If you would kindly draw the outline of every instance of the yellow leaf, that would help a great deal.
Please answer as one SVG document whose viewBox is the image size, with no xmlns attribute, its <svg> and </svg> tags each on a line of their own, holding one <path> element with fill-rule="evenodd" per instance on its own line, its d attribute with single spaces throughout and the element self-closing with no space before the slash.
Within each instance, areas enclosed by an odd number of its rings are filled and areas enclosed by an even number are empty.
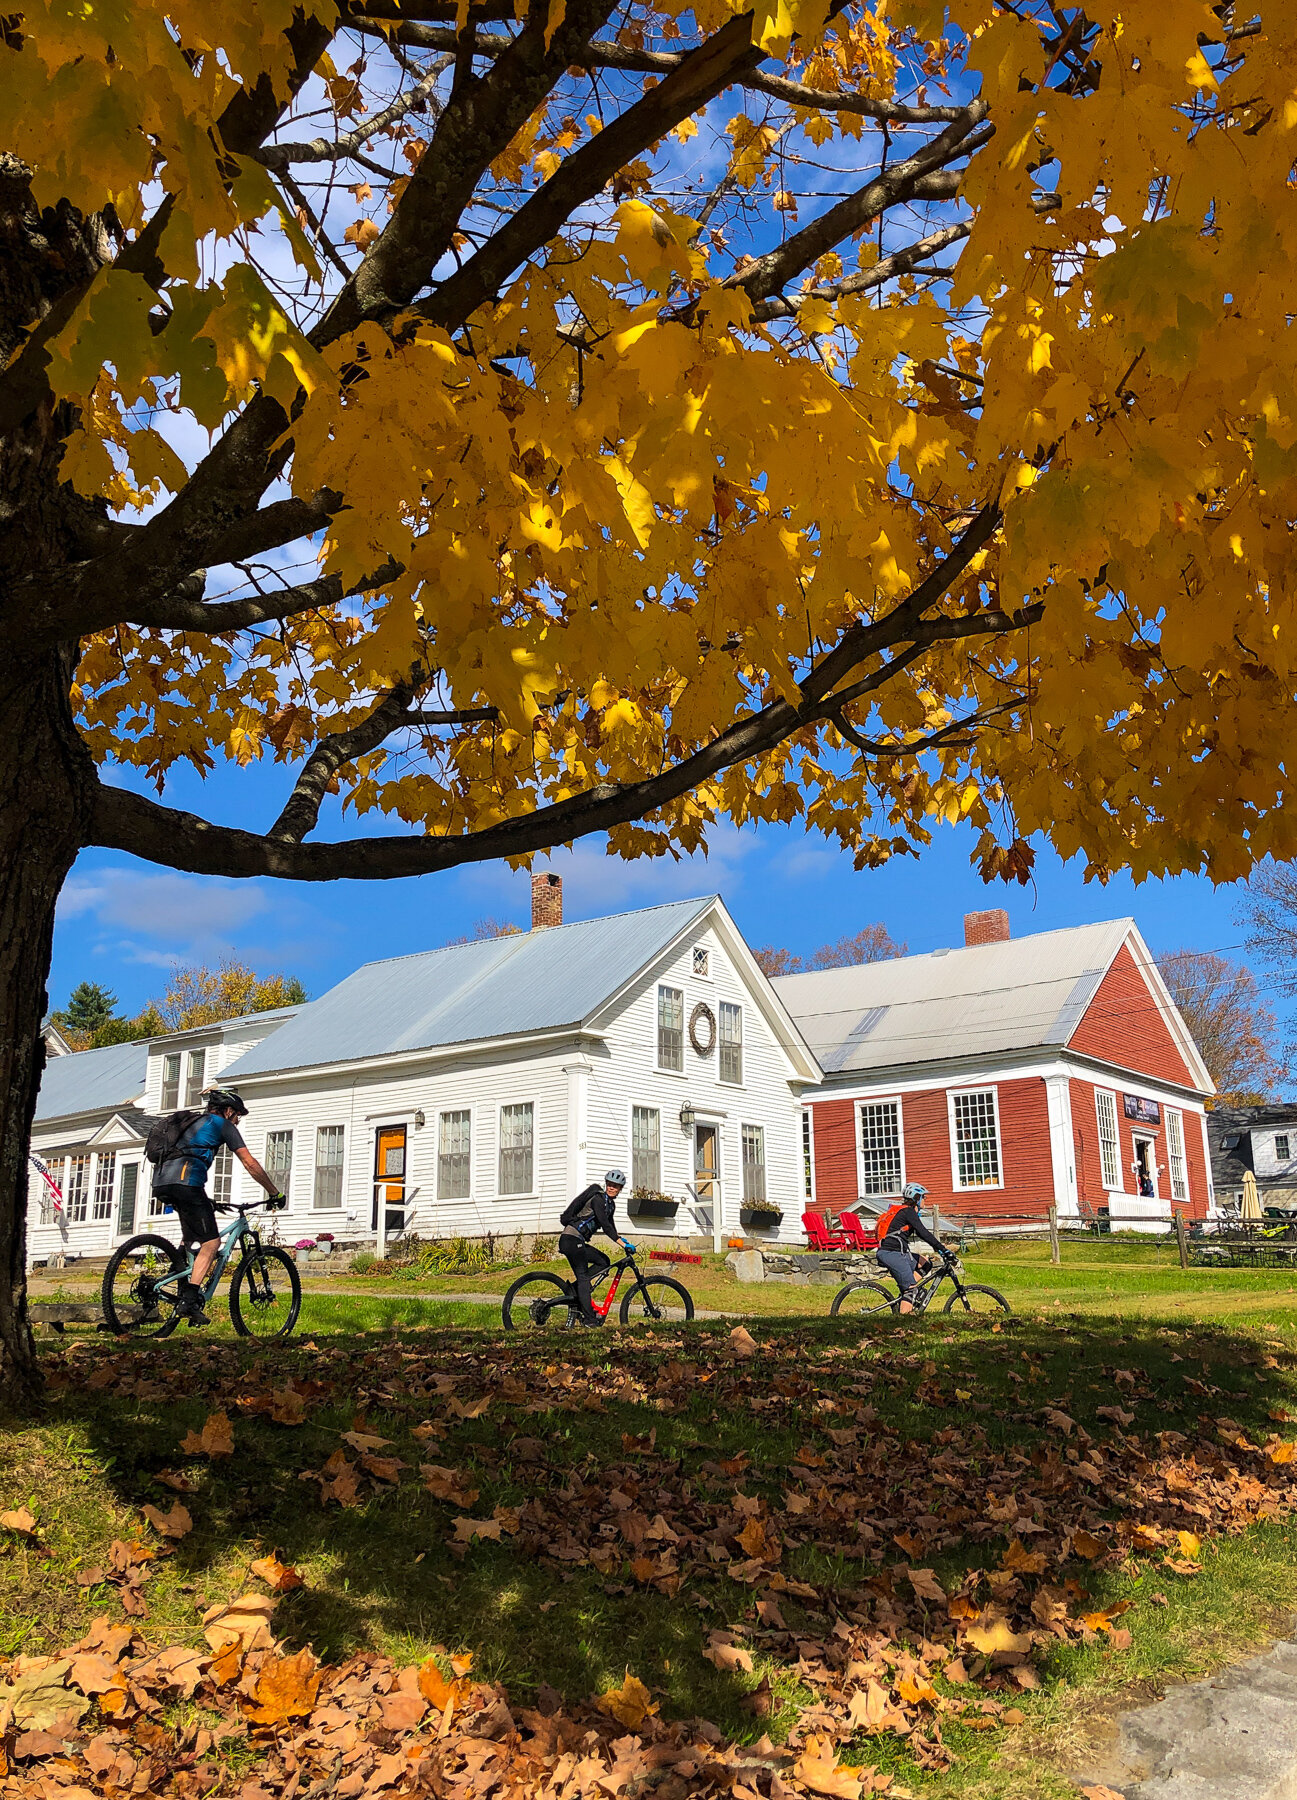
<svg viewBox="0 0 1297 1800">
<path fill-rule="evenodd" d="M 600 1696 L 598 1706 L 632 1731 L 638 1731 L 648 1717 L 657 1713 L 658 1705 L 652 1700 L 649 1690 L 639 1679 L 627 1671 L 623 1683 L 617 1688 L 609 1690 Z"/>
</svg>

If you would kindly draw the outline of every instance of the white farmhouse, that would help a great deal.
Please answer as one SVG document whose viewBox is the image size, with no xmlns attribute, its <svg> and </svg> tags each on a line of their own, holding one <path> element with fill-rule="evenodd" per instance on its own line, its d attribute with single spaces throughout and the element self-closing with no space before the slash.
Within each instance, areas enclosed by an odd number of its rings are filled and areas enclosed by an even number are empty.
<svg viewBox="0 0 1297 1800">
<path fill-rule="evenodd" d="M 779 1236 L 800 1241 L 804 1182 L 801 1092 L 823 1078 L 818 1064 L 716 895 L 570 925 L 548 924 L 561 903 L 557 877 L 534 876 L 532 931 L 366 964 L 314 1002 L 142 1043 L 54 1058 L 45 1073 L 33 1142 L 65 1197 L 66 1237 L 34 1174 L 28 1257 L 43 1261 L 52 1250 L 100 1256 L 132 1231 L 174 1223 L 151 1215 L 142 1148 L 149 1118 L 189 1102 L 216 1079 L 238 1088 L 250 1108 L 244 1136 L 289 1195 L 290 1210 L 276 1220 L 282 1241 L 319 1234 L 381 1243 L 402 1230 L 426 1237 L 553 1234 L 566 1201 L 612 1165 L 626 1169 L 632 1188 L 671 1197 L 681 1208 L 634 1218 L 636 1238 L 738 1233 L 744 1203 L 769 1199 L 784 1210 Z M 214 1170 L 215 1197 L 252 1200 L 260 1191 L 225 1157 Z"/>
</svg>

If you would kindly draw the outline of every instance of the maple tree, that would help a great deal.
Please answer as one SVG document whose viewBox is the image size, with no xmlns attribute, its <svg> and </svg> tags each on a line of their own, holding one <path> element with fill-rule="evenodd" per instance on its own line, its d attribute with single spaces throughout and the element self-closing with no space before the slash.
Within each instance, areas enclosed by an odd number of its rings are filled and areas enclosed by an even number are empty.
<svg viewBox="0 0 1297 1800">
<path fill-rule="evenodd" d="M 1254 974 L 1245 966 L 1214 953 L 1183 950 L 1159 956 L 1156 964 L 1206 1064 L 1217 1089 L 1216 1103 L 1238 1106 L 1259 1105 L 1271 1099 L 1287 1079 L 1287 1069 L 1276 1047 L 1277 1024 L 1273 1008 L 1267 1003 Z"/>
<path fill-rule="evenodd" d="M 172 972 L 163 994 L 148 1004 L 159 1017 L 162 1029 L 174 1032 L 245 1015 L 304 1003 L 308 997 L 300 980 L 279 973 L 261 977 L 251 966 L 234 959 L 225 959 L 214 967 L 206 965 L 180 965 Z"/>
<path fill-rule="evenodd" d="M 883 924 L 871 924 L 852 934 L 846 934 L 803 958 L 783 947 L 768 945 L 755 949 L 754 955 L 764 974 L 772 978 L 789 974 L 854 966 L 904 956 L 907 952 L 907 944 L 897 944 Z"/>
<path fill-rule="evenodd" d="M 1288 537 L 1295 483 L 1288 259 L 1297 20 L 1281 2 L 1090 7 L 987 0 L 710 0 L 693 8 L 609 0 L 282 0 L 213 17 L 190 0 L 124 0 L 88 14 L 30 0 L 0 41 L 0 565 L 4 572 L 0 1173 L 2 1394 L 20 1399 L 37 1380 L 23 1309 L 24 1154 L 39 1073 L 38 1032 L 55 899 L 78 850 L 100 845 L 194 872 L 304 879 L 393 877 L 534 852 L 597 830 L 623 855 L 698 848 L 713 820 L 803 820 L 871 863 L 926 842 L 938 820 L 969 821 L 985 876 L 1027 879 L 1036 830 L 1095 872 L 1206 868 L 1222 879 L 1297 848 L 1276 719 L 1292 701 Z M 294 773 L 280 815 L 263 831 L 202 819 L 98 775 L 113 763 L 153 779 L 217 759 L 283 761 Z M 410 834 L 311 840 L 328 796 L 396 818 Z"/>
</svg>

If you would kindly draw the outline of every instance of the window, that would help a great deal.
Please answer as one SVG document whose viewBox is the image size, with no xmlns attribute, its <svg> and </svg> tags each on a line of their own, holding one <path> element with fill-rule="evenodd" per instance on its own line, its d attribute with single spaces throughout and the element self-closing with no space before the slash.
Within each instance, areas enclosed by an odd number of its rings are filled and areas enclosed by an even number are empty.
<svg viewBox="0 0 1297 1800">
<path fill-rule="evenodd" d="M 199 1105 L 204 1084 L 205 1060 L 206 1052 L 202 1048 L 188 1052 L 185 1089 L 185 1106 L 190 1109 Z"/>
<path fill-rule="evenodd" d="M 441 1113 L 439 1123 L 438 1168 L 438 1199 L 465 1199 L 471 1195 L 471 1112 L 465 1109 Z"/>
<path fill-rule="evenodd" d="M 659 1109 L 636 1106 L 632 1108 L 631 1142 L 632 1147 L 631 1182 L 633 1189 L 643 1188 L 655 1192 L 661 1189 L 660 1115 Z"/>
<path fill-rule="evenodd" d="M 161 1109 L 165 1113 L 176 1110 L 179 1105 L 181 1059 L 179 1052 L 164 1056 L 162 1066 Z"/>
<path fill-rule="evenodd" d="M 287 1197 L 290 1192 L 290 1188 L 293 1154 L 293 1132 L 289 1130 L 267 1132 L 265 1152 L 265 1169 L 278 1189 Z"/>
<path fill-rule="evenodd" d="M 719 1080 L 740 1085 L 742 1081 L 742 1009 L 738 1004 L 721 1002 L 719 1008 Z"/>
<path fill-rule="evenodd" d="M 1285 1162 L 1290 1160 L 1290 1139 L 1289 1134 L 1276 1134 L 1274 1140 L 1274 1153 L 1276 1160 Z"/>
<path fill-rule="evenodd" d="M 1171 1198 L 1185 1203 L 1189 1198 L 1186 1169 L 1183 1129 L 1183 1118 L 1181 1112 L 1167 1108 L 1165 1113 Z M 1276 1139 L 1276 1146 L 1282 1140 Z"/>
<path fill-rule="evenodd" d="M 69 1157 L 67 1181 L 64 1191 L 64 1208 L 69 1223 L 85 1222 L 87 1215 L 87 1195 L 90 1160 L 89 1155 L 78 1155 Z"/>
<path fill-rule="evenodd" d="M 344 1139 L 344 1127 L 340 1125 L 318 1126 L 316 1136 L 314 1194 L 313 1203 L 315 1209 L 336 1209 L 342 1206 Z"/>
<path fill-rule="evenodd" d="M 802 1112 L 802 1151 L 803 1173 L 803 1193 L 805 1201 L 809 1203 L 814 1200 L 814 1166 L 813 1125 L 811 1109 L 805 1108 Z"/>
<path fill-rule="evenodd" d="M 684 991 L 661 985 L 658 989 L 658 1067 L 664 1070 L 682 1072 L 684 1065 L 683 1049 L 684 1037 Z"/>
<path fill-rule="evenodd" d="M 741 1129 L 742 1163 L 742 1198 L 744 1204 L 766 1201 L 766 1177 L 763 1126 L 744 1124 Z"/>
<path fill-rule="evenodd" d="M 63 1159 L 57 1158 L 43 1166 L 48 1170 L 48 1181 L 43 1171 L 39 1175 L 39 1188 L 40 1202 L 38 1224 L 47 1226 L 55 1221 L 54 1194 L 50 1185 L 51 1181 L 62 1188 Z"/>
<path fill-rule="evenodd" d="M 500 1195 L 524 1195 L 533 1192 L 533 1139 L 534 1109 L 532 1103 L 502 1106 L 500 1117 L 499 1190 Z"/>
<path fill-rule="evenodd" d="M 123 1165 L 119 1196 L 117 1229 L 119 1236 L 128 1236 L 134 1232 L 140 1167 L 139 1162 L 129 1162 Z"/>
<path fill-rule="evenodd" d="M 955 1093 L 950 1096 L 956 1183 L 961 1188 L 999 1185 L 1001 1178 L 995 1090 L 994 1089 Z"/>
<path fill-rule="evenodd" d="M 1122 1183 L 1115 1095 L 1110 1091 L 1096 1090 L 1096 1105 L 1102 1181 L 1108 1191 L 1121 1191 Z"/>
<path fill-rule="evenodd" d="M 900 1101 L 862 1102 L 859 1108 L 861 1157 L 860 1166 L 860 1190 L 862 1197 L 899 1194 L 903 1185 L 903 1166 L 900 1133 Z"/>
<path fill-rule="evenodd" d="M 694 976 L 703 979 L 710 979 L 710 953 L 708 948 L 704 946 L 695 946 L 692 952 L 692 967 Z"/>
<path fill-rule="evenodd" d="M 92 1217 L 97 1221 L 107 1220 L 111 1218 L 116 1169 L 115 1152 L 101 1153 L 97 1160 L 95 1175 Z"/>
<path fill-rule="evenodd" d="M 212 1200 L 216 1206 L 229 1205 L 232 1197 L 233 1169 L 233 1157 L 228 1147 L 222 1146 L 217 1153 L 212 1165 Z"/>
</svg>

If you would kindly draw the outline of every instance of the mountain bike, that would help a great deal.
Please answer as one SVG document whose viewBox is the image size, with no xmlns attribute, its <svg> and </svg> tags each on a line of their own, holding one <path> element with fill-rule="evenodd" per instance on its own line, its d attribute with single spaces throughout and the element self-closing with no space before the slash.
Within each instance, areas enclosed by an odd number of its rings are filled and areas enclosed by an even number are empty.
<svg viewBox="0 0 1297 1800">
<path fill-rule="evenodd" d="M 219 1251 L 202 1289 L 204 1304 L 210 1304 L 237 1249 L 242 1251 L 229 1290 L 229 1310 L 235 1332 L 242 1336 L 274 1338 L 288 1336 L 298 1320 L 302 1296 L 301 1281 L 295 1262 L 281 1247 L 262 1244 L 257 1230 L 245 1217 L 255 1206 L 271 1204 L 266 1200 L 234 1206 L 237 1217 L 221 1231 Z M 112 1254 L 103 1276 L 102 1303 L 107 1328 L 116 1335 L 170 1336 L 184 1317 L 179 1307 L 179 1283 L 189 1278 L 195 1256 L 161 1235 L 143 1234 L 127 1240 Z"/>
<path fill-rule="evenodd" d="M 636 1264 L 634 1246 L 625 1257 L 592 1279 L 592 1305 L 602 1324 L 609 1317 L 624 1271 L 630 1269 L 635 1279 L 622 1298 L 619 1315 L 621 1324 L 646 1321 L 688 1321 L 694 1317 L 694 1304 L 688 1290 L 673 1278 L 660 1275 L 643 1276 Z M 531 1271 L 514 1282 L 502 1298 L 502 1321 L 507 1330 L 572 1330 L 583 1324 L 575 1284 L 547 1271 Z M 595 1289 L 611 1276 L 612 1282 L 601 1304 L 593 1295 Z"/>
<path fill-rule="evenodd" d="M 948 1279 L 955 1290 L 948 1296 L 942 1309 L 944 1313 L 972 1313 L 995 1314 L 1012 1312 L 1009 1303 L 998 1291 L 988 1286 L 963 1283 L 961 1266 L 956 1258 L 941 1261 L 926 1272 L 913 1291 L 914 1315 L 924 1313 L 930 1308 L 942 1284 Z M 874 1280 L 851 1281 L 835 1294 L 831 1307 L 831 1316 L 865 1317 L 887 1313 L 900 1316 L 900 1292 Z"/>
</svg>

